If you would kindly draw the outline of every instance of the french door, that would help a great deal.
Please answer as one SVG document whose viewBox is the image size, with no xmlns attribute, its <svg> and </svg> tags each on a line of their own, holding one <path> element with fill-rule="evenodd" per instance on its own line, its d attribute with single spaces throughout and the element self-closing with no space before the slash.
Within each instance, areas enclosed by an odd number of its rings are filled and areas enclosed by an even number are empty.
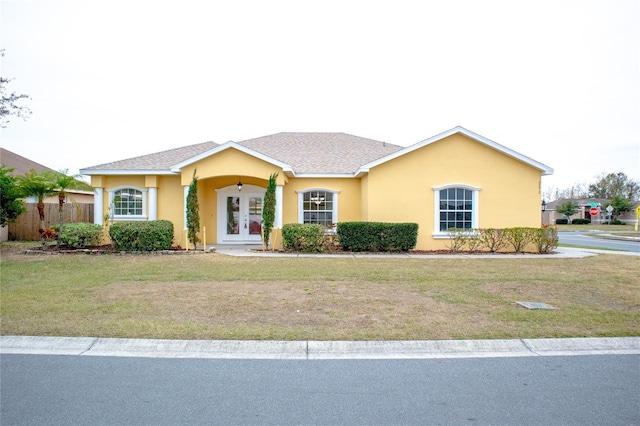
<svg viewBox="0 0 640 426">
<path fill-rule="evenodd" d="M 248 184 L 243 187 L 243 192 L 239 192 L 235 186 L 218 191 L 218 243 L 260 243 L 262 238 L 262 211 L 264 192 L 263 188 L 256 187 L 250 188 Z"/>
</svg>

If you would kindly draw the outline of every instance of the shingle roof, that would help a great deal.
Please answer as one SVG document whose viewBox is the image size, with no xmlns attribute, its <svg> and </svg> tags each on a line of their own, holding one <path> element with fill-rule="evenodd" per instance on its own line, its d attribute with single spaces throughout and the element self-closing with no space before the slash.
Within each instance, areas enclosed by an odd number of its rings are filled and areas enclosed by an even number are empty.
<svg viewBox="0 0 640 426">
<path fill-rule="evenodd" d="M 4 165 L 15 170 L 11 173 L 15 176 L 19 176 L 29 172 L 33 169 L 38 173 L 46 171 L 56 171 L 50 168 L 26 158 L 4 148 L 0 148 L 0 164 Z"/>
<path fill-rule="evenodd" d="M 290 165 L 296 174 L 333 174 L 354 173 L 362 165 L 375 160 L 402 149 L 400 146 L 343 133 L 309 132 L 291 132 L 289 133 L 280 133 L 242 141 L 238 144 L 265 155 Z"/>
<path fill-rule="evenodd" d="M 186 160 L 214 148 L 218 146 L 216 142 L 203 142 L 205 143 L 196 144 L 159 152 L 150 154 L 85 168 L 82 170 L 114 170 L 123 171 L 146 170 L 169 170 L 172 165 Z"/>
<path fill-rule="evenodd" d="M 337 174 L 354 173 L 362 165 L 403 149 L 399 146 L 343 133 L 307 132 L 285 132 L 242 141 L 237 144 L 270 158 L 289 165 L 298 174 Z M 197 144 L 95 166 L 84 168 L 83 171 L 99 170 L 114 171 L 170 170 L 172 166 L 202 154 L 219 146 L 214 141 Z"/>
</svg>

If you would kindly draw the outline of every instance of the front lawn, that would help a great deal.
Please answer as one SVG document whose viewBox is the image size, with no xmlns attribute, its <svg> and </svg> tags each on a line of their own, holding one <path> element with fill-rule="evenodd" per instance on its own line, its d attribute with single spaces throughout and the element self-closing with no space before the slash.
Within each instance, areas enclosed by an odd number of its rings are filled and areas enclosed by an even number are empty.
<svg viewBox="0 0 640 426">
<path fill-rule="evenodd" d="M 29 335 L 201 339 L 370 340 L 457 339 L 615 336 L 640 336 L 640 257 L 606 255 L 580 259 L 465 259 L 454 255 L 449 259 L 350 258 L 238 258 L 215 254 L 175 255 L 15 255 L 4 251 L 0 263 L 0 333 L 4 335 Z M 554 305 L 557 310 L 528 310 L 517 305 L 515 301 L 536 301 Z"/>
</svg>

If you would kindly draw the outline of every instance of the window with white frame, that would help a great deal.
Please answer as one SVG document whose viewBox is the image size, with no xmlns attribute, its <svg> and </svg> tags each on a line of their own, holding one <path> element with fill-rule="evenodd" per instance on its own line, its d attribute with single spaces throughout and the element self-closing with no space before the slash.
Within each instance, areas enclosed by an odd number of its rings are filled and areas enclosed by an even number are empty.
<svg viewBox="0 0 640 426">
<path fill-rule="evenodd" d="M 435 226 L 436 232 L 445 232 L 451 228 L 464 229 L 472 229 L 478 227 L 478 206 L 477 195 L 479 188 L 457 185 L 448 187 L 434 188 L 436 201 L 435 206 L 436 210 L 435 214 L 436 222 Z"/>
<path fill-rule="evenodd" d="M 142 219 L 146 218 L 146 189 L 141 189 L 133 187 L 124 187 L 120 188 L 115 188 L 109 192 L 109 213 L 112 218 L 116 220 L 127 220 Z"/>
<path fill-rule="evenodd" d="M 312 190 L 301 191 L 298 193 L 299 201 L 299 223 L 320 224 L 330 230 L 337 221 L 337 191 L 333 191 L 324 189 L 310 189 Z"/>
</svg>

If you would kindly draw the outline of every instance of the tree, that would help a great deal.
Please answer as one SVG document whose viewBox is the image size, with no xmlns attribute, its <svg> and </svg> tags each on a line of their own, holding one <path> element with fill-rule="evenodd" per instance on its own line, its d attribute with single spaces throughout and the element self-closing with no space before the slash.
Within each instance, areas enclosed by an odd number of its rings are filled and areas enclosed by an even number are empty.
<svg viewBox="0 0 640 426">
<path fill-rule="evenodd" d="M 10 223 L 15 221 L 19 215 L 25 211 L 24 203 L 15 178 L 12 173 L 14 169 L 1 164 L 0 169 L 0 226 L 5 226 Z"/>
<path fill-rule="evenodd" d="M 607 205 L 607 206 L 611 205 L 613 207 L 612 216 L 615 218 L 620 215 L 630 211 L 633 209 L 633 203 L 628 199 L 622 196 L 616 195 Z"/>
<path fill-rule="evenodd" d="M 63 219 L 63 206 L 65 202 L 66 195 L 66 191 L 72 189 L 76 189 L 80 187 L 80 183 L 77 179 L 77 176 L 73 176 L 67 175 L 68 169 L 66 169 L 58 173 L 48 173 L 54 185 L 53 194 L 58 196 L 59 208 L 58 210 L 59 214 L 59 232 L 62 233 Z M 58 246 L 61 240 L 58 237 Z"/>
<path fill-rule="evenodd" d="M 197 243 L 201 241 L 198 236 L 200 228 L 199 207 L 197 190 L 198 192 L 198 179 L 196 175 L 196 170 L 194 170 L 193 178 L 188 190 L 187 201 L 187 233 L 188 239 L 194 246 L 195 250 Z"/>
<path fill-rule="evenodd" d="M 22 176 L 18 176 L 17 179 L 20 194 L 24 197 L 35 197 L 37 200 L 37 206 L 39 214 L 40 224 L 40 229 L 45 229 L 44 198 L 55 194 L 55 184 L 51 176 L 50 172 L 36 173 L 34 169 L 32 169 Z"/>
<path fill-rule="evenodd" d="M 270 236 L 274 225 L 275 219 L 276 197 L 276 180 L 279 173 L 273 173 L 269 179 L 264 198 L 262 215 L 263 225 L 263 243 L 268 249 Z"/>
<path fill-rule="evenodd" d="M 594 183 L 589 185 L 589 196 L 595 198 L 599 198 L 612 199 L 617 196 L 621 196 L 632 202 L 640 199 L 640 183 L 629 179 L 625 173 L 620 172 L 616 173 L 603 174 L 597 177 L 597 181 Z"/>
<path fill-rule="evenodd" d="M 17 94 L 14 92 L 8 93 L 6 85 L 12 80 L 4 77 L 0 77 L 0 127 L 5 128 L 7 123 L 9 123 L 8 117 L 13 116 L 25 119 L 31 114 L 31 110 L 25 105 L 21 105 L 21 100 L 31 98 L 25 94 Z M 0 57 L 4 57 L 4 48 L 0 52 Z"/>
<path fill-rule="evenodd" d="M 556 209 L 557 212 L 563 214 L 567 219 L 567 221 L 570 217 L 578 212 L 579 208 L 578 204 L 572 200 L 567 200 L 559 206 Z"/>
</svg>

